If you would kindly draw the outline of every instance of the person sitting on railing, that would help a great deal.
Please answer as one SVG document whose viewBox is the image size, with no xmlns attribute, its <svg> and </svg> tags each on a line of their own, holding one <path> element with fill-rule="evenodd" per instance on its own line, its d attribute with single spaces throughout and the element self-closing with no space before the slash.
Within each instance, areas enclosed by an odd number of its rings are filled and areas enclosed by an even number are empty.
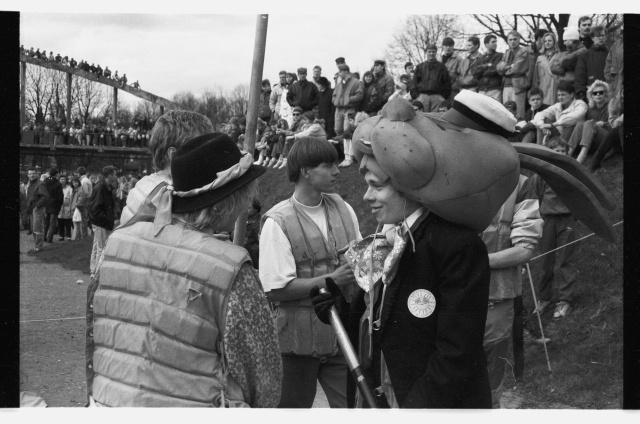
<svg viewBox="0 0 640 424">
<path fill-rule="evenodd" d="M 100 65 L 97 65 L 96 68 L 96 73 L 98 76 L 102 76 L 103 74 L 103 70 Z"/>
<path fill-rule="evenodd" d="M 95 74 L 97 70 L 97 69 L 94 64 L 93 62 L 89 67 L 89 72 L 93 73 Z"/>
<path fill-rule="evenodd" d="M 109 66 L 106 66 L 103 72 L 104 77 L 109 78 L 111 77 L 111 72 L 108 67 Z"/>
<path fill-rule="evenodd" d="M 126 74 L 123 74 L 122 78 L 120 80 L 122 88 L 123 87 L 124 87 L 125 84 L 126 86 L 127 80 Z"/>
<path fill-rule="evenodd" d="M 55 60 L 57 63 L 61 63 L 62 59 L 61 55 L 58 53 L 55 58 Z"/>
<path fill-rule="evenodd" d="M 136 80 L 132 85 L 132 87 L 136 89 L 140 89 L 140 86 L 138 81 Z"/>
<path fill-rule="evenodd" d="M 34 54 L 34 57 L 40 59 L 41 57 L 41 53 L 39 47 Z"/>
<path fill-rule="evenodd" d="M 118 76 L 118 72 L 116 69 L 115 76 L 114 74 L 113 78 L 115 81 L 120 81 L 120 77 Z"/>
<path fill-rule="evenodd" d="M 77 63 L 72 57 L 69 63 L 69 66 L 73 68 L 75 68 L 77 65 Z"/>
<path fill-rule="evenodd" d="M 54 60 L 55 62 L 55 57 L 53 56 L 53 52 L 51 51 L 49 55 L 48 60 L 53 62 Z"/>
<path fill-rule="evenodd" d="M 63 65 L 67 65 L 67 67 L 69 63 L 68 56 L 64 56 L 61 61 L 62 66 Z"/>
</svg>

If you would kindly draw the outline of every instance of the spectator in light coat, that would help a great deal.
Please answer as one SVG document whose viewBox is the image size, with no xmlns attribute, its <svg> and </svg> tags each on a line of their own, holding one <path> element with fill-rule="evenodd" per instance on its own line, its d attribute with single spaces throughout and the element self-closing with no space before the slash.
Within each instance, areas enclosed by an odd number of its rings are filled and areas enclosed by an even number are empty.
<svg viewBox="0 0 640 424">
<path fill-rule="evenodd" d="M 623 39 L 621 34 L 621 38 L 615 41 L 608 54 L 605 65 L 605 71 L 604 71 L 606 80 L 610 87 L 613 98 L 620 92 L 622 83 L 624 58 L 623 49 Z"/>
<path fill-rule="evenodd" d="M 349 66 L 346 63 L 338 66 L 340 78 L 334 90 L 332 98 L 333 103 L 336 108 L 335 115 L 335 132 L 337 136 L 341 136 L 348 127 L 348 121 L 347 116 L 350 112 L 355 114 L 356 109 L 359 105 L 363 98 L 364 92 L 364 84 L 351 75 Z"/>
<path fill-rule="evenodd" d="M 537 143 L 542 145 L 545 137 L 554 137 L 561 136 L 563 140 L 568 140 L 578 122 L 584 121 L 588 108 L 587 104 L 583 101 L 575 98 L 575 90 L 572 83 L 563 81 L 558 84 L 557 92 L 558 102 L 535 115 L 532 121 L 538 129 Z"/>
<path fill-rule="evenodd" d="M 522 117 L 525 113 L 526 94 L 528 89 L 529 79 L 528 72 L 530 68 L 530 53 L 528 49 L 520 46 L 520 34 L 513 29 L 508 35 L 507 41 L 509 46 L 497 68 L 499 74 L 504 75 L 503 102 L 511 100 L 515 101 L 517 106 L 517 114 Z"/>
<path fill-rule="evenodd" d="M 533 75 L 532 86 L 540 88 L 543 93 L 543 103 L 550 104 L 556 103 L 556 88 L 559 77 L 551 72 L 550 64 L 554 56 L 558 54 L 557 42 L 555 34 L 548 32 L 542 38 L 542 47 L 536 60 Z"/>
<path fill-rule="evenodd" d="M 573 29 L 567 29 L 563 35 L 566 51 L 554 55 L 550 62 L 550 66 L 551 72 L 559 77 L 559 81 L 566 81 L 573 82 L 575 78 L 574 73 L 577 62 L 579 56 L 587 52 L 587 50 L 583 44 L 579 41 L 579 34 L 577 30 Z"/>
<path fill-rule="evenodd" d="M 35 244 L 35 248 L 29 251 L 29 253 L 38 253 L 42 250 L 44 242 L 44 228 L 45 210 L 49 195 L 45 184 L 39 179 L 35 168 L 31 167 L 27 170 L 27 175 L 29 180 L 26 188 L 27 204 L 27 213 L 30 217 L 30 231 L 33 235 Z"/>
<path fill-rule="evenodd" d="M 269 106 L 271 110 L 273 118 L 277 120 L 280 118 L 280 112 L 281 98 L 284 90 L 287 85 L 286 78 L 286 71 L 279 71 L 279 83 L 274 84 L 270 97 L 269 102 Z"/>
</svg>

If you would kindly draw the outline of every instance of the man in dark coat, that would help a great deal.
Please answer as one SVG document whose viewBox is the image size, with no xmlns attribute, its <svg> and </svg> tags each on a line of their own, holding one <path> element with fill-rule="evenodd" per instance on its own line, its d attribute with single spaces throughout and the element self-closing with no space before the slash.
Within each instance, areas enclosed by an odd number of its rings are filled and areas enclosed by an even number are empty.
<svg viewBox="0 0 640 424">
<path fill-rule="evenodd" d="M 307 81 L 307 68 L 298 68 L 297 72 L 299 80 L 293 83 L 288 92 L 286 99 L 291 107 L 300 106 L 303 110 L 303 112 L 310 111 L 318 104 L 319 91 L 315 83 Z"/>
<path fill-rule="evenodd" d="M 45 208 L 45 218 L 44 225 L 45 241 L 49 243 L 53 243 L 53 238 L 58 230 L 58 215 L 61 209 L 64 199 L 64 197 L 61 185 L 57 178 L 58 172 L 57 168 L 53 167 L 49 171 L 49 177 L 44 181 L 49 195 L 49 199 Z"/>
<path fill-rule="evenodd" d="M 97 267 L 99 258 L 100 258 L 108 237 L 114 227 L 114 203 L 112 191 L 118 187 L 115 168 L 111 166 L 107 166 L 102 169 L 103 180 L 96 184 L 92 192 L 89 205 L 89 217 L 94 235 L 92 251 L 90 262 L 91 275 L 93 276 Z"/>
<path fill-rule="evenodd" d="M 30 232 L 34 236 L 35 248 L 29 253 L 37 253 L 42 250 L 44 241 L 44 228 L 45 210 L 49 194 L 45 185 L 39 178 L 35 168 L 31 167 L 26 171 L 29 180 L 26 187 L 27 203 L 27 213 L 30 217 Z"/>
<path fill-rule="evenodd" d="M 426 112 L 437 112 L 440 106 L 450 95 L 452 88 L 452 84 L 448 69 L 443 63 L 436 60 L 437 47 L 435 44 L 431 44 L 426 47 L 426 52 L 427 60 L 419 64 L 416 68 L 413 80 L 410 87 L 411 98 L 418 100 L 423 104 Z"/>
<path fill-rule="evenodd" d="M 331 139 L 336 135 L 334 130 L 335 108 L 332 101 L 333 90 L 330 81 L 325 77 L 321 76 L 318 80 L 317 86 L 319 87 L 318 116 L 319 119 L 325 119 L 325 131 L 327 135 L 327 139 Z"/>
<path fill-rule="evenodd" d="M 591 28 L 591 37 L 593 41 L 592 47 L 588 48 L 587 52 L 579 56 L 575 70 L 575 79 L 576 97 L 580 99 L 586 99 L 586 93 L 589 86 L 596 80 L 605 81 L 605 65 L 608 54 L 608 50 L 605 44 L 605 31 L 602 26 L 598 25 Z"/>
</svg>

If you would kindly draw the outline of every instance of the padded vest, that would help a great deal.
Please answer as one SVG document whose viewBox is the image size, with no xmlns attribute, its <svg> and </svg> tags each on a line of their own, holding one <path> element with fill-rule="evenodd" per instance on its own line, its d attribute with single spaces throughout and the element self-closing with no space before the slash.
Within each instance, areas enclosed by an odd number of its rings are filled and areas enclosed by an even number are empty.
<svg viewBox="0 0 640 424">
<path fill-rule="evenodd" d="M 112 233 L 105 248 L 104 259 L 99 270 L 99 284 L 93 299 L 93 339 L 95 343 L 93 354 L 93 399 L 106 406 L 181 407 L 201 407 L 225 405 L 244 400 L 241 388 L 227 372 L 223 342 L 228 296 L 233 282 L 242 264 L 250 259 L 245 249 L 220 241 L 204 233 L 187 228 L 184 223 L 174 220 L 173 225 L 166 226 L 157 237 L 153 237 L 153 222 L 141 222 L 119 229 Z"/>
<path fill-rule="evenodd" d="M 335 252 L 328 252 L 325 240 L 317 225 L 289 198 L 276 205 L 263 216 L 262 223 L 267 218 L 272 218 L 280 227 L 289 240 L 296 265 L 297 278 L 311 278 L 331 273 L 337 268 Z M 320 356 L 335 355 L 338 350 L 337 340 L 331 326 L 323 323 L 316 317 L 310 298 L 277 303 L 277 326 L 281 354 Z M 322 194 L 331 230 L 336 242 L 336 248 L 340 249 L 356 238 L 356 231 L 346 204 L 338 194 Z"/>
<path fill-rule="evenodd" d="M 511 238 L 511 226 L 515 210 L 516 198 L 526 178 L 520 175 L 518 185 L 496 214 L 487 229 L 480 235 L 487 248 L 488 253 L 495 253 L 506 249 L 512 247 Z M 511 268 L 491 269 L 489 300 L 495 300 L 512 299 L 522 294 L 521 271 L 521 266 L 509 267 Z"/>
</svg>

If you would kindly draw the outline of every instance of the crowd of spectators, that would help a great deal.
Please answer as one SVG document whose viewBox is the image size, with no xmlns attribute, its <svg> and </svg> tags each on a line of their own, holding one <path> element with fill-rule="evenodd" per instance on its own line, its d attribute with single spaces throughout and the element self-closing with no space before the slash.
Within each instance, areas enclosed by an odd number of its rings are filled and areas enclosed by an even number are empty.
<svg viewBox="0 0 640 424">
<path fill-rule="evenodd" d="M 125 147 L 144 148 L 148 147 L 150 132 L 145 125 L 135 122 L 128 126 L 115 122 L 109 119 L 106 123 L 98 122 L 91 124 L 74 123 L 67 132 L 67 127 L 63 123 L 27 124 L 22 129 L 23 143 L 32 144 L 55 145 L 100 146 L 111 147 Z"/>
<path fill-rule="evenodd" d="M 483 40 L 486 53 L 480 53 L 480 37 L 470 36 L 461 48 L 456 49 L 455 42 L 451 37 L 444 38 L 441 47 L 442 55 L 437 58 L 438 46 L 432 43 L 426 47 L 426 61 L 418 64 L 406 62 L 403 74 L 396 79 L 388 72 L 385 60 L 375 60 L 372 67 L 361 76 L 352 71 L 343 57 L 337 58 L 333 84 L 323 74 L 320 66 L 314 66 L 311 80 L 307 80 L 307 68 L 301 67 L 295 72 L 280 71 L 278 83 L 272 85 L 268 79 L 263 80 L 256 144 L 256 163 L 279 169 L 285 169 L 287 153 L 298 137 L 311 133 L 333 143 L 344 157 L 341 168 L 353 164 L 350 135 L 358 122 L 378 113 L 388 100 L 399 97 L 412 101 L 414 110 L 425 113 L 441 113 L 450 108 L 454 97 L 462 90 L 471 90 L 493 98 L 512 111 L 518 122 L 512 142 L 530 142 L 542 144 L 556 135 L 568 146 L 569 151 L 579 162 L 584 163 L 588 153 L 594 153 L 601 147 L 606 150 L 621 149 L 622 140 L 612 136 L 610 141 L 602 143 L 614 128 L 621 134 L 622 114 L 615 116 L 616 124 L 610 123 L 610 100 L 619 105 L 622 101 L 623 42 L 620 37 L 609 50 L 605 45 L 605 28 L 599 25 L 592 26 L 591 17 L 579 18 L 578 28 L 565 28 L 562 47 L 555 32 L 537 30 L 531 46 L 524 46 L 520 32 L 513 30 L 508 33 L 506 52 L 497 52 L 497 36 L 488 34 Z M 231 119 L 225 131 L 243 148 L 246 117 L 239 116 Z"/>
<path fill-rule="evenodd" d="M 46 61 L 56 62 L 62 65 L 73 68 L 77 68 L 96 75 L 99 79 L 104 78 L 118 82 L 122 88 L 129 82 L 125 73 L 120 77 L 117 70 L 116 70 L 113 76 L 107 65 L 103 70 L 99 63 L 97 66 L 93 62 L 90 66 L 88 62 L 81 60 L 79 64 L 74 58 L 69 59 L 68 55 L 63 57 L 59 53 L 54 56 L 52 50 L 47 57 L 47 50 L 40 51 L 38 47 L 34 52 L 34 48 L 26 49 L 21 44 L 20 49 L 20 54 Z M 140 89 L 140 85 L 137 80 L 130 86 L 136 89 Z"/>
</svg>

